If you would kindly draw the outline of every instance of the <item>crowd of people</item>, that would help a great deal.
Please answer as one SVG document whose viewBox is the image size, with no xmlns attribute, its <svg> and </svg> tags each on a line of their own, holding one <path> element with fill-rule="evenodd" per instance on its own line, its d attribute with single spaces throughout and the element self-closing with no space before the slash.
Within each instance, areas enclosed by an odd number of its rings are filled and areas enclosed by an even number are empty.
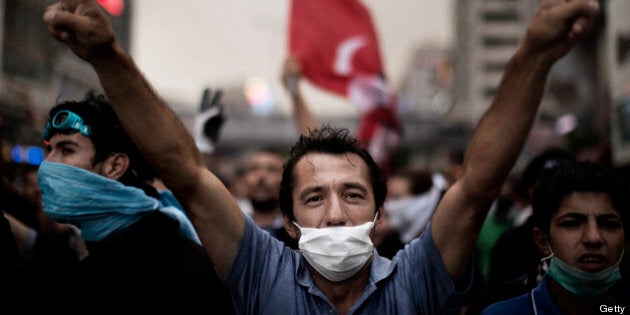
<svg viewBox="0 0 630 315">
<path fill-rule="evenodd" d="M 29 172 L 32 190 L 19 190 L 6 180 L 2 182 L 3 207 L 0 215 L 3 286 L 8 305 L 14 302 L 23 310 L 35 308 L 84 313 L 87 307 L 109 310 L 207 312 L 214 314 L 531 314 L 592 314 L 623 311 L 630 303 L 630 290 L 623 278 L 623 259 L 630 187 L 609 164 L 582 160 L 565 148 L 552 148 L 533 158 L 515 181 L 510 180 L 538 111 L 549 71 L 589 29 L 600 10 L 597 1 L 542 1 L 523 40 L 506 67 L 497 94 L 479 122 L 476 131 L 450 171 L 422 169 L 410 164 L 384 171 L 349 130 L 319 122 L 302 96 L 300 64 L 289 55 L 280 75 L 293 104 L 293 116 L 299 136 L 287 151 L 265 148 L 248 153 L 232 182 L 226 183 L 207 166 L 189 132 L 118 43 L 107 18 L 96 0 L 62 1 L 49 5 L 42 18 L 51 35 L 92 67 L 99 79 L 104 94 L 89 91 L 82 100 L 64 101 L 52 107 L 42 133 L 46 151 L 45 161 Z"/>
</svg>

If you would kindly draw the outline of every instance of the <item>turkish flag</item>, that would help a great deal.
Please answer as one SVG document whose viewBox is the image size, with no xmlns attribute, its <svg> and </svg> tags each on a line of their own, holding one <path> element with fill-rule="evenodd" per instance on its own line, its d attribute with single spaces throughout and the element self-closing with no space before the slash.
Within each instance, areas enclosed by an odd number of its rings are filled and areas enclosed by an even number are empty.
<svg viewBox="0 0 630 315">
<path fill-rule="evenodd" d="M 289 46 L 290 53 L 299 60 L 303 75 L 316 85 L 345 97 L 348 95 L 348 85 L 351 78 L 359 76 L 379 76 L 383 73 L 377 37 L 371 21 L 370 15 L 366 8 L 357 0 L 292 0 L 290 9 Z"/>
<path fill-rule="evenodd" d="M 347 98 L 358 107 L 362 114 L 359 124 L 358 138 L 372 155 L 376 162 L 386 167 L 392 155 L 397 148 L 402 134 L 402 127 L 397 117 L 396 100 L 385 79 L 377 37 L 369 12 L 359 0 L 292 0 L 290 10 L 288 42 L 289 53 L 299 61 L 302 73 L 310 82 L 323 89 Z M 386 147 L 379 146 L 382 143 L 389 143 Z"/>
</svg>

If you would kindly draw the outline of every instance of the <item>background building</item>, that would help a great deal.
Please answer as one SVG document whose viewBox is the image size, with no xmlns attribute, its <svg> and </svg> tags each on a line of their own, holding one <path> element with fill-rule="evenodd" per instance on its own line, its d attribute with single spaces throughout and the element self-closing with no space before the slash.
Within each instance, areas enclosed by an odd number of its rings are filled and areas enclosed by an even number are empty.
<svg viewBox="0 0 630 315">
<path fill-rule="evenodd" d="M 616 164 L 630 165 L 630 23 L 627 18 L 630 11 L 630 2 L 621 0 L 609 0 L 608 15 L 610 21 L 606 25 L 606 33 L 602 45 L 605 52 L 600 57 L 606 66 L 601 74 L 600 78 L 609 89 L 611 124 L 610 134 L 613 147 L 613 159 Z"/>
<path fill-rule="evenodd" d="M 590 35 L 582 39 L 573 50 L 552 69 L 538 119 L 532 131 L 530 140 L 523 154 L 524 159 L 539 152 L 549 145 L 565 145 L 591 158 L 604 159 L 610 154 L 609 133 L 610 86 L 608 61 L 612 42 L 609 25 L 625 25 L 626 29 L 630 23 L 626 18 L 630 12 L 627 5 L 620 1 L 600 1 L 603 13 Z M 455 51 L 455 76 L 454 93 L 455 103 L 450 118 L 457 121 L 476 122 L 490 103 L 496 92 L 507 63 L 525 34 L 527 27 L 541 0 L 459 0 L 456 7 L 457 25 L 457 43 Z"/>
</svg>

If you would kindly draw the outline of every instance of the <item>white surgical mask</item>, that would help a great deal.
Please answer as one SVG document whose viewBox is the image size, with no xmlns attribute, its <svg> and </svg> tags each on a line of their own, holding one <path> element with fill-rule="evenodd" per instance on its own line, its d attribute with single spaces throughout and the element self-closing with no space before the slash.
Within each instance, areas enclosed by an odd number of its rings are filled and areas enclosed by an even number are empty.
<svg viewBox="0 0 630 315">
<path fill-rule="evenodd" d="M 374 220 L 358 226 L 342 226 L 319 228 L 304 228 L 293 222 L 300 230 L 301 234 L 298 245 L 306 261 L 319 273 L 330 281 L 337 282 L 345 280 L 356 274 L 367 262 L 373 253 L 374 247 L 370 237 L 370 233 L 373 227 L 376 216 Z"/>
<path fill-rule="evenodd" d="M 433 181 L 431 189 L 424 193 L 417 195 L 388 200 L 384 204 L 384 208 L 388 216 L 389 221 L 393 229 L 398 232 L 403 243 L 408 243 L 419 236 L 430 220 L 435 210 L 444 190 L 448 184 L 443 175 L 436 173 L 432 175 Z"/>
</svg>

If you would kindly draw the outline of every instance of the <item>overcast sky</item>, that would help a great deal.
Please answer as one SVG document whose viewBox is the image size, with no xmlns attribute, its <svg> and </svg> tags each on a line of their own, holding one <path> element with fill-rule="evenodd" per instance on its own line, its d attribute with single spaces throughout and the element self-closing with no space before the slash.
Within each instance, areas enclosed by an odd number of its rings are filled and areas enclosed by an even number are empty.
<svg viewBox="0 0 630 315">
<path fill-rule="evenodd" d="M 286 107 L 287 101 L 278 79 L 281 65 L 286 53 L 287 18 L 290 0 L 267 0 L 257 1 L 235 0 L 192 0 L 178 1 L 156 0 L 134 1 L 131 52 L 140 68 L 163 97 L 172 102 L 185 106 L 193 112 L 197 107 L 204 86 L 216 87 L 240 85 L 250 76 L 259 76 L 267 79 L 278 98 L 278 106 Z M 365 0 L 365 4 L 371 12 L 378 33 L 385 70 L 394 87 L 398 85 L 414 49 L 419 47 L 445 49 L 452 48 L 454 41 L 454 23 L 453 0 Z M 317 104 L 316 113 L 328 113 L 333 110 L 338 114 L 352 113 L 355 109 L 343 100 L 308 85 L 304 88 L 306 96 L 310 104 Z"/>
</svg>

